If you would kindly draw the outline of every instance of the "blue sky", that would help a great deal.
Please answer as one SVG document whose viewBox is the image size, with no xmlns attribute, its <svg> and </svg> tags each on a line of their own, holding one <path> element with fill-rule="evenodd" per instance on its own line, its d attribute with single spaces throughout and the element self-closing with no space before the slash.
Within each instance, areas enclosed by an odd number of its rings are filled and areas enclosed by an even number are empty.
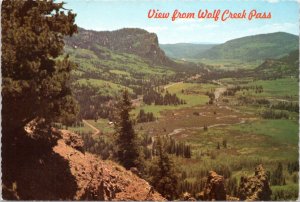
<svg viewBox="0 0 300 202">
<path fill-rule="evenodd" d="M 223 0 L 158 0 L 64 0 L 66 8 L 71 9 L 77 14 L 76 21 L 77 25 L 86 29 L 90 29 L 99 31 L 120 29 L 125 27 L 146 29 L 147 31 L 157 33 L 160 43 L 177 43 L 181 42 L 202 43 L 222 43 L 228 40 L 250 35 L 280 31 L 288 32 L 294 34 L 299 35 L 299 7 L 297 2 L 293 1 L 265 0 L 239 0 L 241 1 L 233 0 L 229 1 Z M 240 12 L 244 9 L 249 12 L 254 8 L 259 12 L 272 12 L 272 19 L 261 19 L 249 21 L 247 20 L 231 20 L 224 22 L 220 21 L 192 19 L 183 19 L 172 22 L 171 19 L 164 20 L 152 19 L 147 18 L 149 9 L 159 9 L 160 11 L 172 13 L 176 9 L 182 12 L 195 12 L 197 14 L 200 9 L 204 10 L 207 9 L 211 11 L 218 9 L 224 10 L 229 9 L 234 12 Z"/>
</svg>

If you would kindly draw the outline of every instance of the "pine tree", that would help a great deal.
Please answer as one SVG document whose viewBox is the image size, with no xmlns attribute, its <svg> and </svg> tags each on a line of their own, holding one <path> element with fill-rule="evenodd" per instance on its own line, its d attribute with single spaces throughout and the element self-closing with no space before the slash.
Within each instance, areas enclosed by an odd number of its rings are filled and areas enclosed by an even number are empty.
<svg viewBox="0 0 300 202">
<path fill-rule="evenodd" d="M 153 171 L 151 183 L 158 192 L 160 193 L 169 200 L 175 200 L 178 195 L 177 191 L 178 189 L 178 178 L 176 175 L 173 162 L 172 161 L 167 154 L 167 153 L 164 149 L 162 141 L 159 137 L 156 146 L 158 155 L 158 159 L 156 163 L 155 167 Z"/>
<path fill-rule="evenodd" d="M 33 155 L 42 153 L 35 148 L 44 149 L 49 149 L 50 139 L 46 134 L 50 134 L 48 128 L 54 122 L 61 122 L 70 125 L 75 118 L 78 109 L 76 102 L 73 98 L 68 84 L 71 70 L 75 66 L 69 61 L 67 56 L 63 56 L 64 40 L 64 36 L 70 36 L 77 31 L 77 27 L 74 23 L 75 19 L 75 14 L 63 8 L 64 3 L 55 3 L 50 0 L 6 0 L 1 2 L 2 50 L 1 61 L 2 83 L 2 158 L 3 185 L 4 183 L 8 188 L 12 182 L 17 182 L 18 178 L 19 172 L 23 172 L 22 167 L 24 162 L 31 159 Z M 34 140 L 25 135 L 24 126 L 34 119 L 39 120 L 43 120 L 43 129 L 44 133 L 36 133 L 41 137 Z M 42 138 L 47 141 L 41 141 Z"/>
<path fill-rule="evenodd" d="M 124 92 L 121 100 L 119 104 L 118 105 L 118 118 L 116 126 L 116 130 L 118 134 L 117 141 L 118 148 L 117 155 L 118 160 L 124 167 L 128 169 L 132 167 L 139 167 L 139 151 L 137 139 L 137 136 L 134 130 L 133 125 L 133 121 L 132 121 L 130 116 L 130 112 L 133 108 L 132 109 L 132 104 L 130 100 L 129 95 L 127 90 L 124 90 Z"/>
<path fill-rule="evenodd" d="M 284 185 L 285 181 L 285 179 L 283 173 L 283 166 L 281 162 L 279 162 L 277 168 L 273 173 L 271 177 L 271 181 L 272 185 Z"/>
<path fill-rule="evenodd" d="M 2 14 L 1 22 L 2 26 L 2 55 L 1 59 L 2 73 L 2 102 L 3 106 L 2 111 L 2 126 L 4 130 L 4 136 L 8 135 L 12 136 L 18 134 L 15 130 L 22 130 L 25 125 L 30 121 L 36 118 L 45 119 L 46 122 L 50 123 L 54 121 L 63 122 L 69 124 L 73 121 L 78 110 L 75 100 L 72 97 L 68 83 L 70 72 L 74 65 L 70 63 L 67 56 L 57 59 L 63 52 L 64 43 L 63 38 L 66 34 L 70 36 L 77 31 L 77 27 L 74 23 L 75 15 L 63 8 L 64 3 L 54 3 L 53 1 L 15 0 L 7 0 L 2 2 L 1 12 Z"/>
<path fill-rule="evenodd" d="M 222 143 L 224 148 L 227 148 L 227 140 L 225 139 L 223 139 Z"/>
</svg>

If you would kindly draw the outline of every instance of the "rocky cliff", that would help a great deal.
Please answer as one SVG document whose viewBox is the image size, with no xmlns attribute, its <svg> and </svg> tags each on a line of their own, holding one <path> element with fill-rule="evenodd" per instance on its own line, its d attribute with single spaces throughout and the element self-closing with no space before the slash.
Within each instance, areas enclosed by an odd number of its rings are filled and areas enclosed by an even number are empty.
<svg viewBox="0 0 300 202">
<path fill-rule="evenodd" d="M 145 30 L 136 28 L 126 28 L 114 31 L 98 31 L 86 30 L 79 27 L 78 33 L 72 37 L 65 40 L 67 45 L 72 47 L 88 49 L 93 50 L 97 49 L 97 46 L 104 47 L 109 49 L 113 51 L 137 55 L 141 57 L 154 64 L 170 66 L 176 64 L 168 58 L 165 54 L 163 50 L 160 49 L 157 35 L 153 33 L 150 33 Z"/>
<path fill-rule="evenodd" d="M 15 180 L 8 181 L 4 179 L 3 188 L 3 195 L 4 199 L 38 200 L 140 200 L 165 200 L 159 193 L 155 192 L 147 182 L 130 171 L 111 161 L 103 161 L 96 156 L 83 151 L 83 143 L 81 139 L 78 135 L 65 130 L 59 131 L 53 129 L 52 135 L 58 137 L 57 144 L 48 150 L 43 149 L 33 150 L 31 148 L 23 149 L 22 156 L 18 155 L 18 167 L 14 168 L 13 176 Z"/>
</svg>

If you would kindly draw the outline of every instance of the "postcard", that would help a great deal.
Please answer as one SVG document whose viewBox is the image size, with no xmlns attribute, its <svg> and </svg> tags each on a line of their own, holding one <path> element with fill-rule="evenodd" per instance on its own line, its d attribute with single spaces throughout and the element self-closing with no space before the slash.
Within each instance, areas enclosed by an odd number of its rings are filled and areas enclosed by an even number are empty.
<svg viewBox="0 0 300 202">
<path fill-rule="evenodd" d="M 32 200 L 145 201 L 296 201 L 299 194 L 299 5 L 297 1 L 269 0 L 261 1 L 245 0 L 60 0 L 2 0 L 1 5 L 1 107 L 2 133 L 1 146 L 2 200 Z"/>
</svg>

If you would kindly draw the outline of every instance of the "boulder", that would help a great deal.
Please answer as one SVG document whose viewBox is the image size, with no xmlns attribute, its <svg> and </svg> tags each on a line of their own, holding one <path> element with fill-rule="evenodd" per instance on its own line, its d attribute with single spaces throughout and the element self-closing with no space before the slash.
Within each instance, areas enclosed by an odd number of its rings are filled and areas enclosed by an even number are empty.
<svg viewBox="0 0 300 202">
<path fill-rule="evenodd" d="M 83 153 L 84 153 L 84 142 L 81 137 L 77 134 L 71 132 L 67 130 L 62 130 L 60 131 L 62 139 L 64 140 L 65 144 Z"/>
</svg>

